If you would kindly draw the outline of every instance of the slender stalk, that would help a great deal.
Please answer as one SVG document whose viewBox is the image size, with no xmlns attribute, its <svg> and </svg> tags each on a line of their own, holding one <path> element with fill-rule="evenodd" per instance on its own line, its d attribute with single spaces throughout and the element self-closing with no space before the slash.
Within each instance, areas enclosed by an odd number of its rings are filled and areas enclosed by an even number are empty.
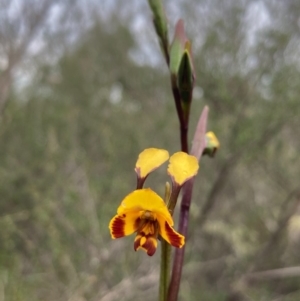
<svg viewBox="0 0 300 301">
<path fill-rule="evenodd" d="M 178 297 L 179 290 L 183 264 L 184 259 L 185 245 L 181 249 L 177 248 L 175 251 L 175 256 L 173 265 L 172 274 L 171 280 L 168 292 L 168 301 L 176 301 Z M 182 234 L 182 235 L 186 237 L 188 229 L 189 217 L 189 212 L 191 200 L 194 181 L 194 178 L 192 178 L 184 185 L 183 190 L 183 196 L 181 204 L 180 212 L 179 227 L 178 232 Z"/>
<path fill-rule="evenodd" d="M 169 66 L 170 60 L 169 52 L 169 48 L 167 43 L 163 43 L 162 47 L 163 49 L 164 55 L 166 60 L 167 66 Z"/>
<path fill-rule="evenodd" d="M 161 255 L 160 276 L 159 297 L 159 301 L 166 301 L 169 281 L 170 272 L 170 268 L 171 250 L 170 246 L 165 240 L 161 239 Z M 169 204 L 171 194 L 171 190 L 170 183 L 166 181 L 165 188 L 165 192 L 164 199 L 166 204 Z"/>
<path fill-rule="evenodd" d="M 136 189 L 142 189 L 145 181 L 147 177 L 147 176 L 143 178 L 140 178 L 138 175 L 137 177 L 137 185 Z"/>
<path fill-rule="evenodd" d="M 161 245 L 161 255 L 160 276 L 160 288 L 159 293 L 160 297 L 159 300 L 162 301 L 166 301 L 167 299 L 168 286 L 169 282 L 170 270 L 171 248 L 169 244 L 164 240 L 162 238 Z"/>
<path fill-rule="evenodd" d="M 173 263 L 172 275 L 171 280 L 169 287 L 167 301 L 177 301 L 180 285 L 182 270 L 184 259 L 185 246 L 180 249 L 176 249 L 175 253 L 175 257 Z M 183 187 L 183 195 L 181 203 L 180 212 L 179 225 L 178 232 L 186 237 L 187 235 L 189 219 L 189 213 L 192 196 L 193 187 L 195 178 L 188 180 Z M 192 148 L 190 153 L 193 155 L 199 160 L 205 147 L 205 140 L 206 126 L 208 115 L 208 108 L 209 107 L 205 106 L 202 112 L 198 122 L 196 130 L 194 135 Z"/>
<path fill-rule="evenodd" d="M 179 90 L 177 86 L 175 78 L 171 78 L 173 96 L 175 101 L 175 104 L 180 124 L 180 133 L 181 151 L 188 153 L 188 120 L 185 120 L 181 103 L 181 99 Z M 173 267 L 171 280 L 166 297 L 166 299 L 160 301 L 164 301 L 166 300 L 170 301 L 177 300 L 179 289 L 182 269 L 184 254 L 177 254 L 178 250 L 184 252 L 184 247 L 182 248 L 176 250 Z M 180 213 L 180 223 L 185 223 L 186 220 L 189 221 Z M 173 212 L 176 202 L 173 202 L 171 210 L 173 214 Z M 180 231 L 178 232 L 185 236 L 185 234 Z M 178 197 L 180 187 L 177 194 Z M 183 228 L 180 225 L 179 228 Z M 181 255 L 181 258 L 177 257 Z M 185 228 L 187 229 L 187 224 Z"/>
</svg>

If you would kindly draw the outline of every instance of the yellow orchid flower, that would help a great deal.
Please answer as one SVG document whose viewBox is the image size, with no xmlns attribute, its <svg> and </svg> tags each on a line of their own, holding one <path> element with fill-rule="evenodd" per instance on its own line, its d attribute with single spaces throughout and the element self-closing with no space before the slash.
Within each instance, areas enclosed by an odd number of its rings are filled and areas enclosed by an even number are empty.
<svg viewBox="0 0 300 301">
<path fill-rule="evenodd" d="M 175 247 L 181 248 L 185 242 L 185 238 L 173 229 L 173 220 L 169 211 L 162 198 L 149 188 L 134 191 L 125 197 L 117 211 L 117 215 L 114 216 L 110 222 L 109 227 L 111 235 L 113 239 L 120 238 L 134 233 L 135 231 L 137 234 L 134 243 L 134 250 L 143 249 L 150 257 L 155 253 L 157 246 L 157 240 L 159 235 L 170 244 Z"/>
<path fill-rule="evenodd" d="M 198 161 L 195 157 L 182 152 L 178 152 L 171 156 L 168 168 L 168 174 L 171 176 L 173 185 L 171 194 L 168 207 L 162 198 L 149 188 L 143 189 L 144 182 L 149 174 L 160 166 L 169 159 L 169 154 L 166 150 L 154 148 L 149 148 L 141 152 L 136 163 L 135 169 L 137 176 L 137 189 L 125 197 L 118 208 L 117 213 L 110 222 L 109 227 L 111 235 L 113 239 L 120 238 L 131 234 L 135 232 L 137 233 L 134 243 L 134 250 L 143 249 L 150 257 L 155 253 L 157 246 L 157 239 L 160 236 L 170 244 L 175 247 L 181 248 L 185 242 L 185 238 L 173 229 L 173 224 L 172 214 L 182 185 L 197 174 L 199 167 Z"/>
</svg>

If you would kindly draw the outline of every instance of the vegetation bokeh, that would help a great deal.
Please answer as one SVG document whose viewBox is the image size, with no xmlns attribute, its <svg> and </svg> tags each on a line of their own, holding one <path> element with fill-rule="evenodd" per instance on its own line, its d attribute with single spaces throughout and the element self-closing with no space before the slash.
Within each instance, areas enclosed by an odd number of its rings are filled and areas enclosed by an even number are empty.
<svg viewBox="0 0 300 301">
<path fill-rule="evenodd" d="M 167 69 L 159 50 L 147 1 L 88 1 L 83 5 L 82 1 L 30 0 L 1 1 L 0 36 L 0 234 L 0 300 L 28 301 L 43 300 L 109 301 L 120 300 L 153 300 L 157 297 L 159 270 L 159 251 L 152 259 L 142 252 L 133 252 L 132 237 L 114 241 L 110 238 L 108 224 L 121 200 L 135 185 L 134 165 L 139 152 L 148 147 L 164 148 L 173 153 L 179 150 L 178 122 L 172 97 Z M 205 156 L 201 161 L 201 171 L 195 182 L 185 262 L 179 300 L 200 301 L 265 300 L 298 301 L 300 297 L 300 186 L 300 100 L 300 5 L 298 0 L 249 1 L 169 1 L 165 0 L 165 6 L 172 29 L 178 18 L 184 18 L 186 31 L 193 44 L 193 53 L 197 77 L 192 106 L 190 132 L 191 137 L 204 104 L 210 107 L 208 130 L 214 130 L 222 144 L 214 161 Z M 166 177 L 164 171 L 159 171 L 147 180 L 162 196 Z"/>
</svg>

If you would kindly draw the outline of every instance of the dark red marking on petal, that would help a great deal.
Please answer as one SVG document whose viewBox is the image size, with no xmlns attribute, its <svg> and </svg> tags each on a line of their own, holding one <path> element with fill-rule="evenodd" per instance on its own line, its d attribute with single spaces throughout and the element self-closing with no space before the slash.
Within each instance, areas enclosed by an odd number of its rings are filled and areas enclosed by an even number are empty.
<svg viewBox="0 0 300 301">
<path fill-rule="evenodd" d="M 168 237 L 172 246 L 179 248 L 182 247 L 183 243 L 182 242 L 182 236 L 179 236 L 171 226 L 166 222 L 165 223 L 165 230 Z"/>
<path fill-rule="evenodd" d="M 137 232 L 139 230 L 141 223 L 141 219 L 139 218 L 138 217 L 135 221 L 134 225 L 134 229 L 137 229 Z"/>
<path fill-rule="evenodd" d="M 146 241 L 142 246 L 146 251 L 147 249 L 147 255 L 149 256 L 153 256 L 156 250 L 157 244 L 156 246 L 155 240 L 156 240 L 155 238 L 151 236 L 152 237 L 146 237 Z"/>
<path fill-rule="evenodd" d="M 142 232 L 138 234 L 137 235 L 134 242 L 134 250 L 136 251 L 140 249 L 144 250 L 149 256 L 153 256 L 156 250 L 157 246 L 157 244 L 156 237 L 152 235 L 146 235 Z M 142 245 L 141 243 L 142 238 L 143 239 L 143 241 L 145 237 L 145 241 Z"/>
<path fill-rule="evenodd" d="M 115 217 L 112 223 L 111 228 L 111 233 L 114 239 L 115 238 L 120 238 L 124 236 L 125 236 L 124 229 L 125 225 L 125 221 L 122 216 L 119 216 Z"/>
</svg>

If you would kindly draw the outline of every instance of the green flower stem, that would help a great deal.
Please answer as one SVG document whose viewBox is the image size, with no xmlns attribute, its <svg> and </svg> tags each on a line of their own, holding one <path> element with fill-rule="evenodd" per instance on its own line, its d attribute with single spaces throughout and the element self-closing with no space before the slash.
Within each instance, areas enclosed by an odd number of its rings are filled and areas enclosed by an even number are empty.
<svg viewBox="0 0 300 301">
<path fill-rule="evenodd" d="M 169 65 L 170 61 L 169 52 L 168 42 L 163 41 L 165 42 L 163 43 L 162 47 L 165 57 L 166 62 L 169 67 Z"/>
<path fill-rule="evenodd" d="M 153 21 L 157 36 L 158 36 L 159 42 L 167 63 L 169 65 L 170 58 L 169 57 L 169 49 L 168 32 L 167 19 L 165 14 L 163 5 L 162 0 L 148 0 L 148 2 L 153 14 Z"/>
<path fill-rule="evenodd" d="M 169 244 L 164 240 L 161 237 L 161 256 L 160 277 L 159 299 L 161 301 L 166 301 L 167 299 L 167 294 L 169 282 L 170 270 L 171 248 Z M 170 183 L 166 181 L 165 188 L 165 192 L 164 199 L 166 204 L 168 204 L 170 200 L 171 196 L 171 192 Z"/>
<path fill-rule="evenodd" d="M 179 290 L 183 264 L 184 259 L 185 245 L 181 249 L 177 248 L 175 251 L 175 256 L 173 266 L 171 281 L 169 286 L 168 295 L 167 301 L 177 301 L 178 297 Z M 182 234 L 182 235 L 186 237 L 188 228 L 189 218 L 189 212 L 191 200 L 194 181 L 194 178 L 192 178 L 184 185 L 183 192 L 183 196 L 181 204 L 180 212 L 179 227 L 178 232 Z"/>
<path fill-rule="evenodd" d="M 168 287 L 169 283 L 170 269 L 171 249 L 170 245 L 164 240 L 162 238 L 161 245 L 161 255 L 160 276 L 160 288 L 159 292 L 160 297 L 159 300 L 162 301 L 166 301 L 167 299 Z"/>
</svg>

